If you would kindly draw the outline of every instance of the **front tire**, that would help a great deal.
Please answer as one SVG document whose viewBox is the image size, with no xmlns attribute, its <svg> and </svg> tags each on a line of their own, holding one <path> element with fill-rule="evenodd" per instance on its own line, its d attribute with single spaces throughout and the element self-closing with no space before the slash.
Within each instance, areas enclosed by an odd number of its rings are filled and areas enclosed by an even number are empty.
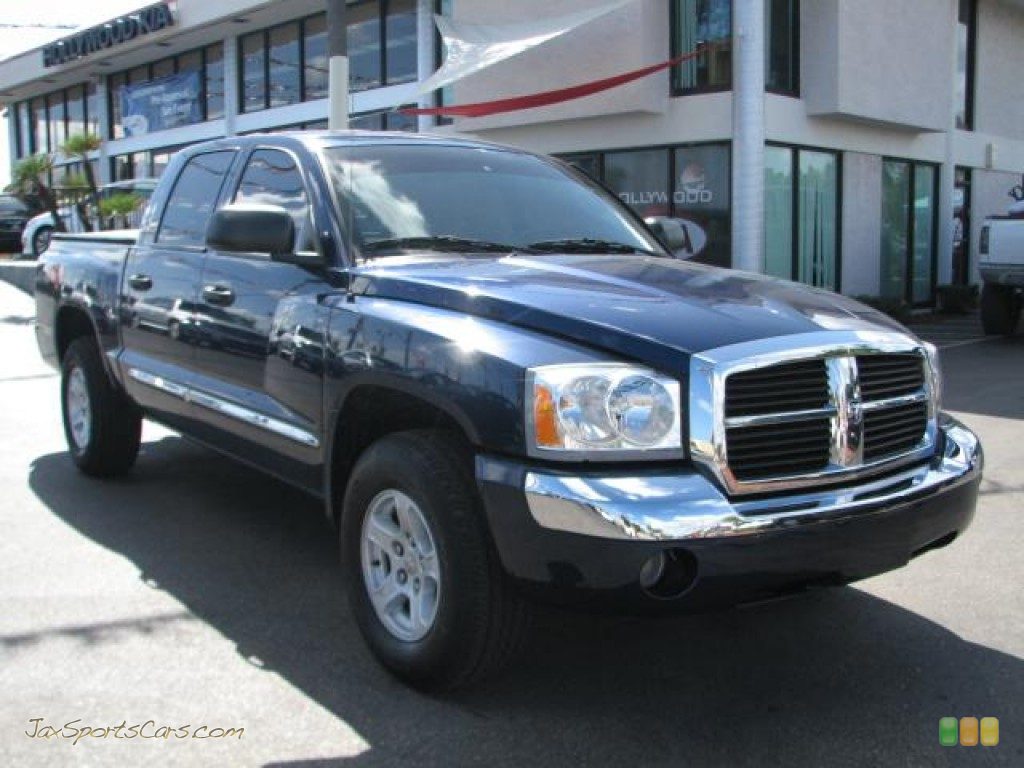
<svg viewBox="0 0 1024 768">
<path fill-rule="evenodd" d="M 510 589 L 490 540 L 472 474 L 468 452 L 455 438 L 437 431 L 411 431 L 386 436 L 367 449 L 354 467 L 344 499 L 341 526 L 341 550 L 351 607 L 363 636 L 378 660 L 398 677 L 420 690 L 445 691 L 469 685 L 494 674 L 509 661 L 524 635 L 528 620 L 528 606 Z"/>
<path fill-rule="evenodd" d="M 981 316 L 983 328 L 986 335 L 1012 335 L 1018 326 L 1021 309 L 1021 302 L 1014 289 L 1006 286 L 985 283 L 982 288 L 981 301 Z"/>
<path fill-rule="evenodd" d="M 132 467 L 138 454 L 141 435 L 141 416 L 135 406 L 125 395 L 115 388 L 103 366 L 99 350 L 92 339 L 83 337 L 72 341 L 62 361 L 62 408 L 64 429 L 72 459 L 82 472 L 91 476 L 106 477 L 124 473 Z"/>
</svg>

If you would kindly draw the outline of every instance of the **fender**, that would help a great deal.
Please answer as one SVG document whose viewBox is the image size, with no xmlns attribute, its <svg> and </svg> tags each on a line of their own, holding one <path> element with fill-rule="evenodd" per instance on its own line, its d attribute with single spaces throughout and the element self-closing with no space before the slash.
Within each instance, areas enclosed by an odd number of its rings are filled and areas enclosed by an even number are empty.
<svg viewBox="0 0 1024 768">
<path fill-rule="evenodd" d="M 441 397 L 429 387 L 401 376 L 368 371 L 347 376 L 337 393 L 332 406 L 327 413 L 325 442 L 323 484 L 326 516 L 329 521 L 334 521 L 336 512 L 334 496 L 334 453 L 340 416 L 351 394 L 362 387 L 368 386 L 395 391 L 425 402 L 451 418 L 460 428 L 474 447 L 480 446 L 480 435 L 469 416 L 453 403 Z"/>
</svg>

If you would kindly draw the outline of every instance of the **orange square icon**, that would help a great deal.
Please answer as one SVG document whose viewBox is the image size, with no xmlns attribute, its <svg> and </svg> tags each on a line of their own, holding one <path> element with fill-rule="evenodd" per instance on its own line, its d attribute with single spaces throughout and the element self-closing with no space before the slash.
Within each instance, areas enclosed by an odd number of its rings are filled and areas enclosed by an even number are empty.
<svg viewBox="0 0 1024 768">
<path fill-rule="evenodd" d="M 961 746 L 976 746 L 979 741 L 979 722 L 977 717 L 961 717 L 959 727 L 959 738 Z"/>
<path fill-rule="evenodd" d="M 982 746 L 996 746 L 999 742 L 999 723 L 998 718 L 992 717 L 983 717 L 980 722 L 980 738 Z"/>
</svg>

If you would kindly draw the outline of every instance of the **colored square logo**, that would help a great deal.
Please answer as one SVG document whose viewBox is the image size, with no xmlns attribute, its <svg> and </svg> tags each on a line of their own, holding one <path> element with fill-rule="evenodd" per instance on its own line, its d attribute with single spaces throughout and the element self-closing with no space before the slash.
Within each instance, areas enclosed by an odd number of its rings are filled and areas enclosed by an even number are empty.
<svg viewBox="0 0 1024 768">
<path fill-rule="evenodd" d="M 939 738 L 941 746 L 956 746 L 958 743 L 958 720 L 954 717 L 942 717 L 939 722 Z"/>
<path fill-rule="evenodd" d="M 996 746 L 999 742 L 999 723 L 998 718 L 992 717 L 983 717 L 980 722 L 980 741 L 983 746 Z"/>
<path fill-rule="evenodd" d="M 959 722 L 959 742 L 961 746 L 965 746 L 972 747 L 977 745 L 979 741 L 979 722 L 977 717 L 962 717 Z"/>
</svg>

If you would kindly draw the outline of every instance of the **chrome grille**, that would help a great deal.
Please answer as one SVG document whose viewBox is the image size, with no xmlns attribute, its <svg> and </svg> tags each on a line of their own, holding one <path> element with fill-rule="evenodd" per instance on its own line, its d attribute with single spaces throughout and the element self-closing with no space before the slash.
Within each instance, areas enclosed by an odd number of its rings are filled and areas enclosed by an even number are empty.
<svg viewBox="0 0 1024 768">
<path fill-rule="evenodd" d="M 912 450 L 920 444 L 925 435 L 928 420 L 927 403 L 919 402 L 905 405 L 886 408 L 866 412 L 864 419 L 864 461 L 868 463 Z"/>
<path fill-rule="evenodd" d="M 830 422 L 828 416 L 820 413 L 829 403 L 828 376 L 824 360 L 810 360 L 764 367 L 738 373 L 728 379 L 725 401 L 725 414 L 736 426 L 726 428 L 729 464 L 737 479 L 748 480 L 757 478 L 813 472 L 827 466 L 830 452 Z M 796 413 L 815 410 L 817 418 L 762 424 L 756 418 L 764 414 Z"/>
<path fill-rule="evenodd" d="M 897 332 L 851 332 L 810 333 L 805 336 L 747 342 L 695 355 L 690 364 L 690 451 L 694 459 L 714 472 L 729 493 L 739 494 L 783 491 L 880 472 L 932 455 L 935 447 L 937 425 L 926 356 L 916 341 Z"/>
<path fill-rule="evenodd" d="M 857 359 L 862 396 L 865 401 L 876 400 L 910 394 L 922 390 L 926 384 L 922 356 L 914 354 L 892 355 L 859 355 Z"/>
<path fill-rule="evenodd" d="M 771 412 L 819 409 L 827 406 L 829 397 L 827 372 L 824 360 L 813 360 L 778 365 L 741 372 L 730 377 L 725 402 L 726 417 L 736 417 Z"/>
<path fill-rule="evenodd" d="M 831 427 L 829 417 L 824 416 L 812 420 L 754 426 L 727 428 L 727 437 L 729 464 L 736 478 L 743 481 L 771 477 L 808 473 L 820 470 L 827 466 L 829 460 Z"/>
</svg>

